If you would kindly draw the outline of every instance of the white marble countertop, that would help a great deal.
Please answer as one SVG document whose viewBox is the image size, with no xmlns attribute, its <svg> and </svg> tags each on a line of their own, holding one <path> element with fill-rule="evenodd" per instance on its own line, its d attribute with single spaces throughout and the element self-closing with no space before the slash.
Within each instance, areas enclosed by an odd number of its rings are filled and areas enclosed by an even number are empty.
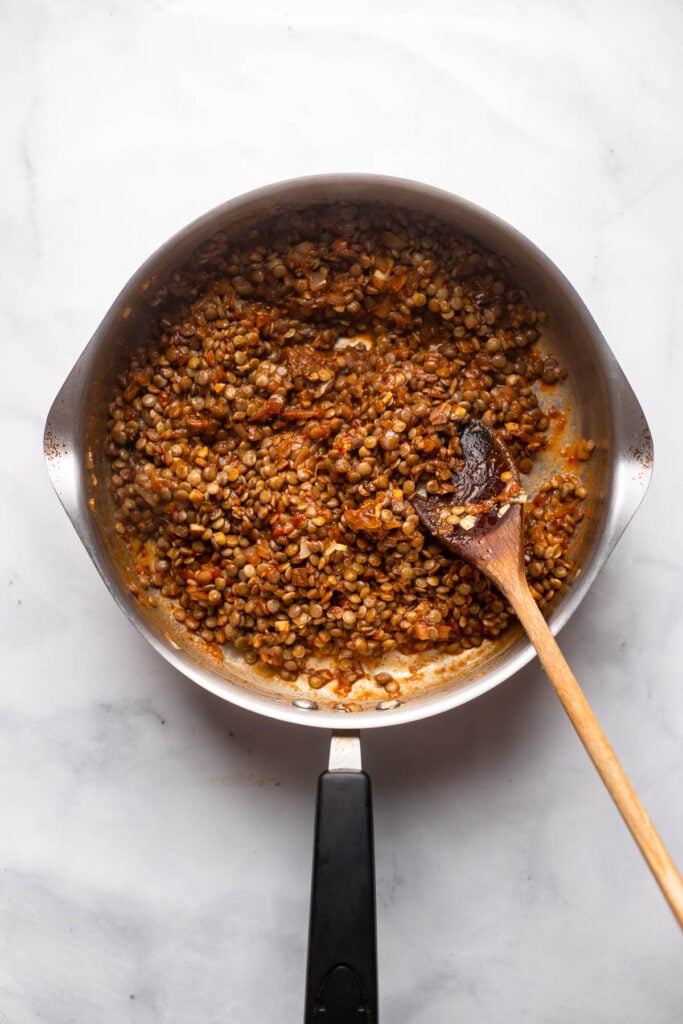
<svg viewBox="0 0 683 1024">
<path fill-rule="evenodd" d="M 262 719 L 218 701 L 174 672 L 139 637 L 111 600 L 52 492 L 43 465 L 40 436 L 51 399 L 121 285 L 151 250 L 189 219 L 234 195 L 273 180 L 322 171 L 365 170 L 416 178 L 461 194 L 507 219 L 543 248 L 579 289 L 637 392 L 655 437 L 655 475 L 649 495 L 590 594 L 560 637 L 561 645 L 672 854 L 683 864 L 681 643 L 683 546 L 676 516 L 683 500 L 679 422 L 683 353 L 681 321 L 683 10 L 677 0 L 517 1 L 286 3 L 27 1 L 2 5 L 2 295 L 0 320 L 6 389 L 3 402 L 2 684 L 0 694 L 0 1023 L 5 1024 L 179 1024 L 233 1021 L 290 1024 L 301 1020 L 315 778 L 326 762 L 327 735 Z M 673 1024 L 683 1004 L 679 930 L 536 663 L 494 692 L 441 718 L 364 737 L 364 758 L 375 787 L 381 1017 L 386 1024 L 469 1021 L 479 1024 Z"/>
</svg>

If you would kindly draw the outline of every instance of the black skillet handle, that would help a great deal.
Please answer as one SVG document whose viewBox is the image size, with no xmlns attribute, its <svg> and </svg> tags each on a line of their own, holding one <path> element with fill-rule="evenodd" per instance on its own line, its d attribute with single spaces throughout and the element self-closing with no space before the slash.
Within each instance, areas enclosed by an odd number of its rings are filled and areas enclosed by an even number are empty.
<svg viewBox="0 0 683 1024">
<path fill-rule="evenodd" d="M 325 771 L 319 778 L 316 814 L 304 1024 L 378 1024 L 375 883 L 371 790 L 370 777 L 361 770 Z"/>
</svg>

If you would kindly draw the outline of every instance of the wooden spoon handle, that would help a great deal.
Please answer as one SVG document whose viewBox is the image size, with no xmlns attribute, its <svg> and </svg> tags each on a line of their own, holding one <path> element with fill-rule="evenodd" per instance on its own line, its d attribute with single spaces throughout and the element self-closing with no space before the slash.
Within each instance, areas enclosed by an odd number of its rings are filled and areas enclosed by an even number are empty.
<svg viewBox="0 0 683 1024">
<path fill-rule="evenodd" d="M 505 591 L 532 643 L 576 731 L 632 834 L 672 910 L 679 924 L 683 929 L 683 880 L 649 818 L 557 644 L 524 579 L 504 587 Z"/>
</svg>

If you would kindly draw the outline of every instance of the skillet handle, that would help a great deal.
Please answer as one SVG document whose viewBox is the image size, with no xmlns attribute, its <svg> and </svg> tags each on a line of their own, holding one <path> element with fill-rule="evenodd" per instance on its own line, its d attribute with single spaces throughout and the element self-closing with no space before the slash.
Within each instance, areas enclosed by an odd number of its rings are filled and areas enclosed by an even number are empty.
<svg viewBox="0 0 683 1024">
<path fill-rule="evenodd" d="M 359 742 L 358 738 L 358 768 L 343 767 L 323 772 L 318 781 L 312 880 L 304 1024 L 378 1024 L 375 883 L 371 789 L 370 777 L 360 769 Z M 349 735 L 339 738 L 348 745 Z M 334 759 L 335 735 L 331 763 Z"/>
</svg>

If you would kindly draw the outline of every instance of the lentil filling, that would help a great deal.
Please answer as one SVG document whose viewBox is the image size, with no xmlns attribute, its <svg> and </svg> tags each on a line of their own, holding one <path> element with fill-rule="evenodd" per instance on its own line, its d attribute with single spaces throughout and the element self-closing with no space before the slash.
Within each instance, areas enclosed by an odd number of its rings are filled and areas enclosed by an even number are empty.
<svg viewBox="0 0 683 1024">
<path fill-rule="evenodd" d="M 418 486 L 430 493 L 447 493 L 460 456 L 459 430 L 472 419 L 479 419 L 508 442 L 523 479 L 548 441 L 551 416 L 539 403 L 539 381 L 551 391 L 566 372 L 539 342 L 547 317 L 511 279 L 507 261 L 436 220 L 388 206 L 339 204 L 283 214 L 233 235 L 218 234 L 204 244 L 161 294 L 150 336 L 121 375 L 111 406 L 107 445 L 118 532 L 134 553 L 136 576 L 132 589 L 169 599 L 176 620 L 208 644 L 232 644 L 250 665 L 261 661 L 289 681 L 301 676 L 314 688 L 331 683 L 343 694 L 389 651 L 413 652 L 433 648 L 456 654 L 501 636 L 514 616 L 506 601 L 480 572 L 451 555 L 421 527 L 410 501 Z M 539 606 L 546 607 L 571 571 L 570 538 L 582 516 L 586 491 L 577 475 L 563 472 L 546 480 L 528 504 L 524 550 L 528 579 Z M 398 689 L 390 673 L 378 671 L 374 678 L 392 693 Z M 577 445 L 578 458 L 589 458 L 592 441 Z M 320 661 L 332 657 L 334 672 Z"/>
</svg>

